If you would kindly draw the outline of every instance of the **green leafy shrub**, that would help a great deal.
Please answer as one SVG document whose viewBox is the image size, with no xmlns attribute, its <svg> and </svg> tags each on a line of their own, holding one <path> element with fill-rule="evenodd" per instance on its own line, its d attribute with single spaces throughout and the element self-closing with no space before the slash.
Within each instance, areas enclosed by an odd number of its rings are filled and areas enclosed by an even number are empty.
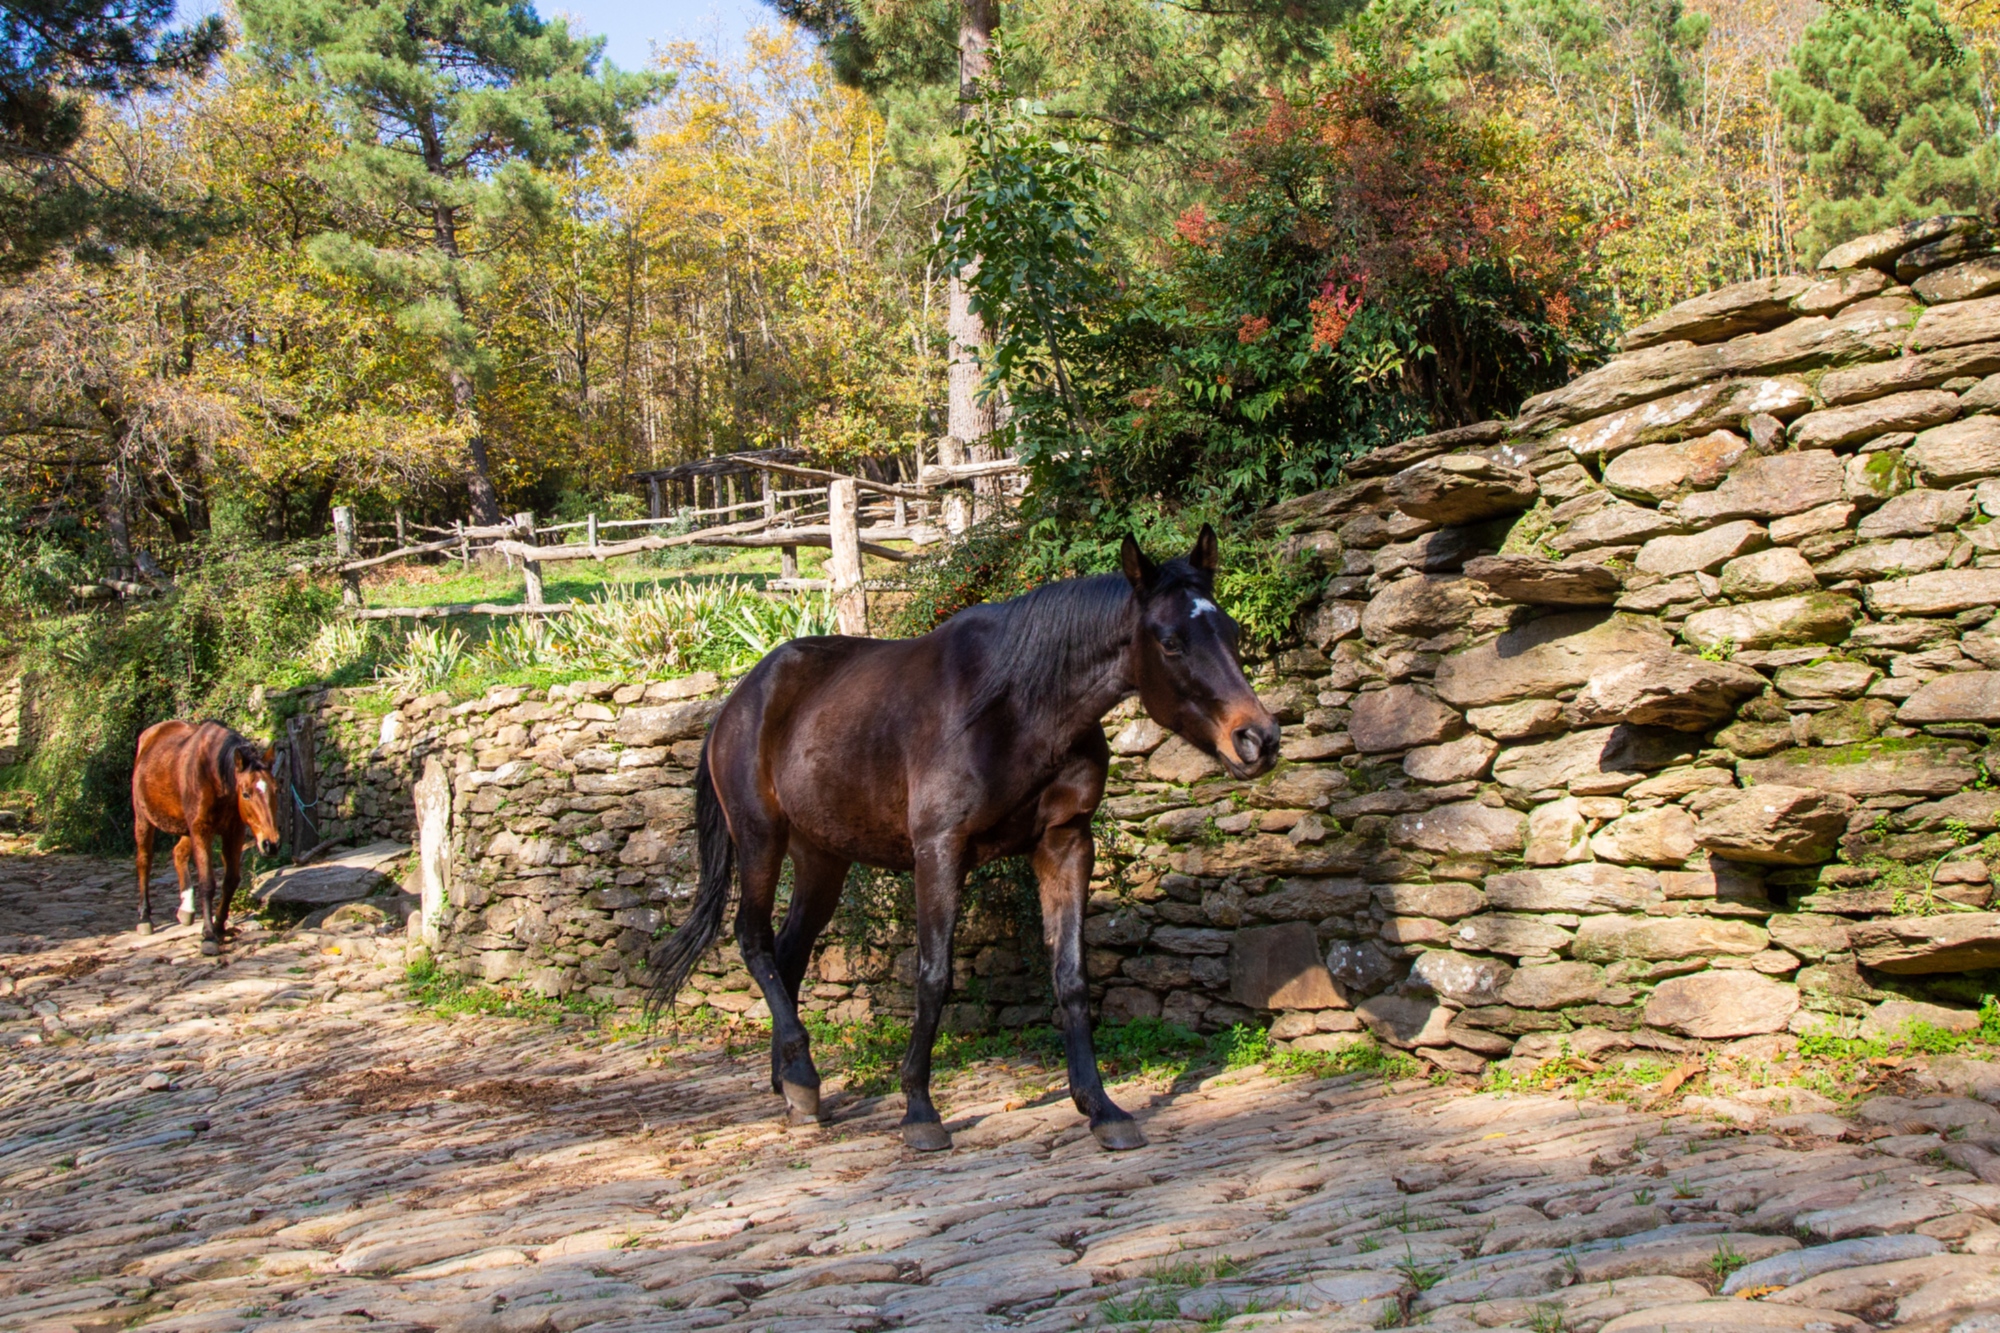
<svg viewBox="0 0 2000 1333">
<path fill-rule="evenodd" d="M 1427 81 L 1361 39 L 1297 95 L 1272 95 L 1263 122 L 1234 136 L 1231 154 L 1210 168 L 1216 203 L 1188 210 L 1162 245 L 1163 262 L 1113 283 L 1094 247 L 1096 177 L 1075 149 L 1050 138 L 1028 108 L 990 108 L 958 187 L 977 206 L 946 240 L 947 261 L 982 255 L 976 297 L 997 327 L 989 377 L 1008 383 L 1015 443 L 1034 468 L 1042 504 L 1080 526 L 1114 521 L 1148 497 L 1176 505 L 1202 500 L 1240 514 L 1331 483 L 1346 460 L 1408 435 L 1505 414 L 1602 356 L 1608 345 L 1610 303 L 1591 277 L 1599 226 L 1576 201 L 1558 194 L 1536 167 L 1536 143 L 1503 118 L 1473 119 L 1439 101 Z"/>
<path fill-rule="evenodd" d="M 338 608 L 338 594 L 323 581 L 288 571 L 308 551 L 210 540 L 182 552 L 174 589 L 159 598 L 32 621 L 23 626 L 19 638 L 33 678 L 38 731 L 23 782 L 35 795 L 44 846 L 105 851 L 131 847 L 130 778 L 137 737 L 145 727 L 167 718 L 217 718 L 256 736 L 265 720 L 250 709 L 251 688 L 265 683 L 310 647 Z"/>
</svg>

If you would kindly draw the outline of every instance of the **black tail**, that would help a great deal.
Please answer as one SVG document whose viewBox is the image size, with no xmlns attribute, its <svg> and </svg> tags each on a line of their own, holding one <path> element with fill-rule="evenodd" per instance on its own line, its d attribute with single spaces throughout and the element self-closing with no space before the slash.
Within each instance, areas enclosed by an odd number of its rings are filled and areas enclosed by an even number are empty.
<svg viewBox="0 0 2000 1333">
<path fill-rule="evenodd" d="M 647 1003 L 649 1019 L 664 1008 L 671 1009 L 676 996 L 700 957 L 718 938 L 734 877 L 735 848 L 708 766 L 708 743 L 705 737 L 695 781 L 695 809 L 700 869 L 699 885 L 691 914 L 672 935 L 654 945 L 647 962 L 653 978 Z"/>
</svg>

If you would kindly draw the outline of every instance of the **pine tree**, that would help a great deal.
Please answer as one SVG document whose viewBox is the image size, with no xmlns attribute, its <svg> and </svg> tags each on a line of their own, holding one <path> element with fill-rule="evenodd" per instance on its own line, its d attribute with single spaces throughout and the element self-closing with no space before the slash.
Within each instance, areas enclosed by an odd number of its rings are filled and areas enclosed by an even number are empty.
<svg viewBox="0 0 2000 1333">
<path fill-rule="evenodd" d="M 127 96 L 157 89 L 162 79 L 205 69 L 227 43 L 221 19 L 212 16 L 180 31 L 165 31 L 175 8 L 173 0 L 5 0 L 0 3 L 0 274 L 17 274 L 35 266 L 55 248 L 83 240 L 84 257 L 101 257 L 115 243 L 158 239 L 186 221 L 144 195 L 107 187 L 78 166 L 70 156 L 85 128 L 89 94 Z"/>
<path fill-rule="evenodd" d="M 1911 219 L 1989 207 L 2000 199 L 2000 148 L 1983 130 L 1979 115 L 1977 67 L 1932 0 L 1848 0 L 1811 25 L 1792 54 L 1792 67 L 1776 72 L 1773 81 L 1792 144 L 1804 153 L 1819 196 L 1808 206 L 1811 225 L 1805 248 L 1815 253 L 1853 237 Z"/>
<path fill-rule="evenodd" d="M 324 184 L 359 217 L 371 220 L 366 234 L 328 231 L 311 242 L 312 255 L 326 270 L 359 282 L 396 308 L 398 323 L 433 344 L 466 445 L 467 478 L 475 520 L 491 524 L 500 518 L 478 398 L 496 368 L 477 305 L 494 280 L 487 258 L 517 244 L 549 217 L 555 198 L 543 171 L 573 165 L 596 140 L 614 149 L 631 142 L 630 115 L 667 86 L 660 75 L 626 73 L 600 63 L 603 40 L 572 35 L 563 19 L 544 21 L 522 0 L 241 0 L 245 34 L 268 70 L 330 107 L 346 143 Z"/>
</svg>

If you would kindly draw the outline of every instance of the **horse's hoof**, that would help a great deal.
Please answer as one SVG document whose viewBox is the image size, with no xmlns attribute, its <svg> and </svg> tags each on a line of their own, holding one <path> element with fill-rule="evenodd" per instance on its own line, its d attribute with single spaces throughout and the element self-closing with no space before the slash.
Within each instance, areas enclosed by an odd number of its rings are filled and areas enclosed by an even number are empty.
<svg viewBox="0 0 2000 1333">
<path fill-rule="evenodd" d="M 1114 1152 L 1138 1149 L 1148 1145 L 1148 1141 L 1134 1120 L 1128 1119 L 1104 1121 L 1092 1126 L 1092 1132 L 1103 1149 Z"/>
<path fill-rule="evenodd" d="M 153 932 L 154 928 L 150 921 L 141 922 L 134 928 L 137 934 L 143 936 L 150 936 Z"/>
<path fill-rule="evenodd" d="M 200 954 L 204 956 L 219 956 L 223 947 L 216 941 L 203 939 L 200 944 L 199 949 Z"/>
<path fill-rule="evenodd" d="M 952 1146 L 950 1136 L 938 1122 L 910 1122 L 900 1126 L 905 1145 L 918 1152 L 935 1152 L 947 1150 Z"/>
<path fill-rule="evenodd" d="M 192 912 L 182 911 L 176 911 L 176 923 L 180 926 L 186 926 L 192 923 L 194 919 Z"/>
<path fill-rule="evenodd" d="M 799 1084 L 787 1080 L 782 1083 L 782 1090 L 787 1106 L 788 1116 L 793 1124 L 802 1124 L 817 1121 L 820 1111 L 820 1092 L 818 1088 Z"/>
</svg>

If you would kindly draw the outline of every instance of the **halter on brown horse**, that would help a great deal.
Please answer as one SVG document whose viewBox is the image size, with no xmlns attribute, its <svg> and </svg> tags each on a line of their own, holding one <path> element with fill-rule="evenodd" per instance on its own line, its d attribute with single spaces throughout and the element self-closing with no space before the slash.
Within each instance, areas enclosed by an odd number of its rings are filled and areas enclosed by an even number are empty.
<svg viewBox="0 0 2000 1333">
<path fill-rule="evenodd" d="M 272 749 L 261 750 L 221 723 L 205 722 L 195 725 L 173 719 L 148 728 L 138 739 L 132 785 L 139 901 L 138 933 L 151 933 L 149 891 L 154 832 L 181 835 L 173 851 L 177 877 L 185 902 L 191 860 L 197 885 L 196 907 L 204 926 L 201 953 L 217 954 L 224 942 L 229 906 L 240 882 L 241 856 L 245 839 L 254 833 L 261 851 L 275 850 L 279 838 L 272 806 L 277 781 L 271 771 Z M 221 895 L 215 893 L 211 845 L 219 837 L 226 871 Z"/>
<path fill-rule="evenodd" d="M 670 1004 L 696 961 L 718 935 L 737 862 L 743 887 L 735 928 L 742 954 L 773 1015 L 773 1092 L 782 1092 L 794 1117 L 818 1115 L 820 1082 L 797 1011 L 798 992 L 815 941 L 833 914 L 852 862 L 914 872 L 919 964 L 912 1038 L 901 1068 L 905 1142 L 924 1151 L 950 1146 L 929 1092 L 931 1050 L 951 979 L 952 938 L 967 872 L 1000 856 L 1030 854 L 1036 876 L 1073 1101 L 1105 1148 L 1143 1146 L 1138 1126 L 1105 1094 L 1092 1047 L 1081 931 L 1095 853 L 1089 824 L 1103 792 L 1110 757 L 1100 720 L 1118 701 L 1136 692 L 1150 716 L 1220 760 L 1239 779 L 1263 773 L 1277 760 L 1279 728 L 1246 683 L 1237 653 L 1237 625 L 1212 601 L 1217 539 L 1206 526 L 1189 555 L 1155 566 L 1128 536 L 1122 550 L 1123 574 L 1060 582 L 1004 603 L 969 608 L 923 638 L 895 642 L 830 636 L 795 640 L 772 651 L 739 683 L 710 727 L 695 785 L 702 876 L 691 916 L 651 957 L 654 1005 Z M 795 870 L 789 911 L 774 940 L 773 901 L 787 854 Z"/>
</svg>

